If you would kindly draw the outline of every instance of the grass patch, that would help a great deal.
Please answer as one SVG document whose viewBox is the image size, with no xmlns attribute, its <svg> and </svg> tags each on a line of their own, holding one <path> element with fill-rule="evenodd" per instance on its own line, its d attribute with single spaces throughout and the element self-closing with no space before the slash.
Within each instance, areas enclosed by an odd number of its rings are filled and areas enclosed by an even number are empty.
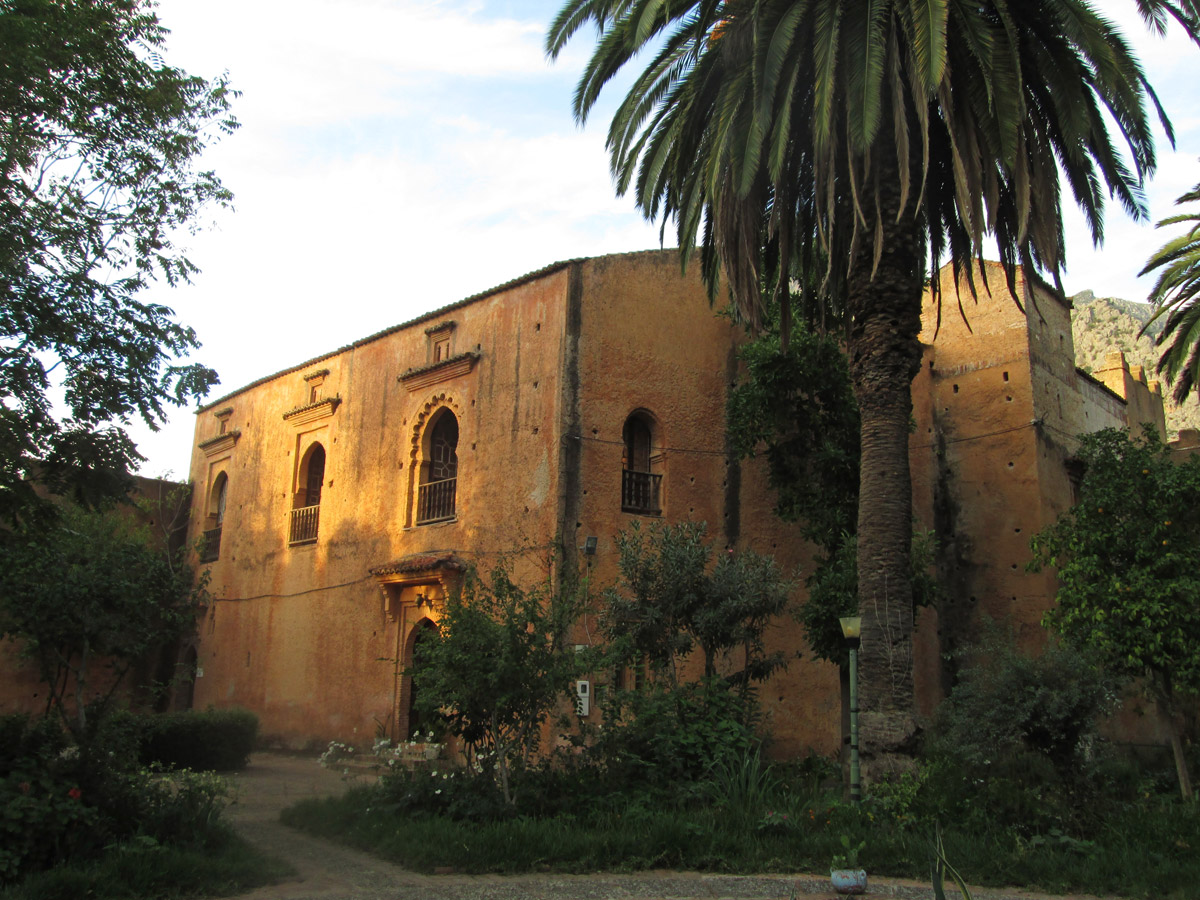
<svg viewBox="0 0 1200 900">
<path fill-rule="evenodd" d="M 883 820 L 868 808 L 858 811 L 831 800 L 777 805 L 769 816 L 740 814 L 726 808 L 698 804 L 651 808 L 632 802 L 598 811 L 480 822 L 435 815 L 406 815 L 387 808 L 376 791 L 364 787 L 339 798 L 306 800 L 284 811 L 283 822 L 318 836 L 345 843 L 417 871 L 428 872 L 446 865 L 464 873 L 631 871 L 655 867 L 730 873 L 825 872 L 845 833 L 867 843 L 861 860 L 872 875 L 928 879 L 932 829 Z M 1200 839 L 1200 813 L 1195 806 L 1158 799 L 1111 814 L 1093 840 L 1082 840 L 1059 833 L 1025 836 L 1007 829 L 973 832 L 946 826 L 943 834 L 947 856 L 971 883 L 987 886 L 1017 886 L 1055 893 L 1072 892 L 1183 900 L 1194 895 Z"/>
<path fill-rule="evenodd" d="M 227 827 L 218 827 L 203 850 L 173 848 L 150 841 L 133 841 L 110 850 L 101 857 L 85 863 L 69 864 L 31 875 L 19 883 L 0 891 L 0 900 L 78 900 L 81 896 L 99 900 L 182 900 L 186 898 L 227 897 L 263 885 L 275 883 L 294 872 L 288 864 L 262 854 Z"/>
</svg>

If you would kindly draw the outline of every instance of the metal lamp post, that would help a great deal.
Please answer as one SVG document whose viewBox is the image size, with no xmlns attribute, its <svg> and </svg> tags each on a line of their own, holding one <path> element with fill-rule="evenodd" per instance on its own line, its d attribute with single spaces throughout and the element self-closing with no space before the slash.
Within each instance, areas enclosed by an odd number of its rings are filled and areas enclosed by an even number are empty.
<svg viewBox="0 0 1200 900">
<path fill-rule="evenodd" d="M 853 804 L 861 803 L 861 788 L 859 750 L 857 680 L 857 657 L 861 633 L 861 616 L 847 616 L 839 619 L 843 635 L 846 641 L 849 652 L 850 755 L 850 797 Z"/>
</svg>

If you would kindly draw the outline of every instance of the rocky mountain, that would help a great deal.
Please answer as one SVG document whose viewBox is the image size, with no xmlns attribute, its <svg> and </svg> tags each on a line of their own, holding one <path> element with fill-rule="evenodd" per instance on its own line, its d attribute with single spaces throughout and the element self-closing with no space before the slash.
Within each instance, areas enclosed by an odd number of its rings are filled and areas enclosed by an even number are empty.
<svg viewBox="0 0 1200 900">
<path fill-rule="evenodd" d="M 1085 291 L 1070 298 L 1074 305 L 1073 318 L 1073 335 L 1077 365 L 1089 373 L 1102 366 L 1106 354 L 1114 350 L 1122 350 L 1130 366 L 1141 365 L 1145 368 L 1147 381 L 1157 380 L 1156 368 L 1160 353 L 1153 340 L 1161 330 L 1161 322 L 1154 323 L 1145 335 L 1139 335 L 1140 328 L 1150 319 L 1152 309 L 1148 304 L 1107 297 L 1096 297 L 1092 291 Z M 1174 438 L 1178 430 L 1186 428 L 1200 429 L 1200 401 L 1194 395 L 1182 406 L 1177 406 L 1170 400 L 1170 390 L 1163 379 L 1162 390 L 1165 404 L 1168 439 Z"/>
</svg>

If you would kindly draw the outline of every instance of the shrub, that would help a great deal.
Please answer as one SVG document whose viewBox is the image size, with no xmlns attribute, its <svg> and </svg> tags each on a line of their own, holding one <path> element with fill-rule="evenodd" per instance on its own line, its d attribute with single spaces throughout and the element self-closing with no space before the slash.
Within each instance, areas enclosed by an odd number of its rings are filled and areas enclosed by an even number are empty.
<svg viewBox="0 0 1200 900">
<path fill-rule="evenodd" d="M 125 715 L 90 720 L 88 742 L 81 747 L 71 743 L 60 721 L 47 717 L 36 721 L 23 716 L 7 716 L 0 721 L 0 884 L 16 881 L 27 874 L 61 864 L 95 859 L 112 846 L 134 842 L 196 850 L 204 848 L 219 829 L 218 819 L 225 802 L 225 782 L 209 774 L 182 771 L 170 773 L 138 766 L 135 761 L 139 731 L 136 717 Z"/>
<path fill-rule="evenodd" d="M 144 729 L 140 757 L 143 764 L 158 763 L 166 766 L 206 771 L 228 771 L 244 768 L 253 749 L 258 731 L 258 718 L 245 709 L 232 709 L 180 712 L 147 717 L 142 721 Z"/>
<path fill-rule="evenodd" d="M 687 790 L 705 779 L 715 766 L 740 765 L 745 751 L 757 741 L 745 702 L 716 679 L 675 685 L 659 681 L 637 690 L 611 692 L 605 704 L 604 725 L 584 754 L 584 764 L 595 768 L 606 790 Z"/>
<path fill-rule="evenodd" d="M 977 767 L 995 762 L 999 756 L 1010 756 L 1027 750 L 1047 757 L 1061 773 L 1072 768 L 1099 718 L 1112 710 L 1117 698 L 1116 685 L 1087 657 L 1075 650 L 1051 644 L 1038 656 L 1027 655 L 1015 648 L 1011 636 L 992 630 L 981 644 L 968 651 L 976 661 L 962 672 L 959 683 L 939 709 L 935 725 L 941 747 Z"/>
<path fill-rule="evenodd" d="M 76 778 L 76 754 L 71 752 L 59 723 L 52 719 L 33 720 L 20 715 L 4 717 L 0 722 L 0 821 L 0 885 L 14 881 L 26 871 L 45 868 L 57 860 L 75 853 L 80 845 L 86 842 L 96 823 L 96 811 L 84 802 L 85 795 Z"/>
<path fill-rule="evenodd" d="M 960 681 L 938 711 L 926 756 L 928 763 L 914 808 L 927 822 L 938 816 L 969 820 L 979 829 L 1008 828 L 1025 836 L 1057 828 L 1077 831 L 1087 826 L 1082 819 L 1100 798 L 1087 751 L 1093 744 L 1096 724 L 1114 705 L 1117 695 L 1114 682 L 1077 650 L 1050 645 L 1037 657 L 1017 651 L 1010 636 L 993 629 L 972 652 L 973 663 L 963 671 Z"/>
<path fill-rule="evenodd" d="M 446 768 L 427 771 L 402 769 L 392 771 L 380 779 L 369 807 L 371 811 L 410 817 L 442 816 L 455 820 L 492 821 L 514 817 L 516 813 L 514 805 L 507 801 L 490 772 L 476 772 L 461 768 Z"/>
</svg>

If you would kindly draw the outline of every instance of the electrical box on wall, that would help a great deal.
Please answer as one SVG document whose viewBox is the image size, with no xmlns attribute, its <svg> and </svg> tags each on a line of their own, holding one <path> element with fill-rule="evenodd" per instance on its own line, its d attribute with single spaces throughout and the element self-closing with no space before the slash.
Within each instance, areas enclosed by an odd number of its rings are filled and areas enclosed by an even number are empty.
<svg viewBox="0 0 1200 900">
<path fill-rule="evenodd" d="M 590 682 L 586 680 L 578 680 L 576 686 L 577 714 L 582 717 L 587 717 L 590 713 Z"/>
</svg>

